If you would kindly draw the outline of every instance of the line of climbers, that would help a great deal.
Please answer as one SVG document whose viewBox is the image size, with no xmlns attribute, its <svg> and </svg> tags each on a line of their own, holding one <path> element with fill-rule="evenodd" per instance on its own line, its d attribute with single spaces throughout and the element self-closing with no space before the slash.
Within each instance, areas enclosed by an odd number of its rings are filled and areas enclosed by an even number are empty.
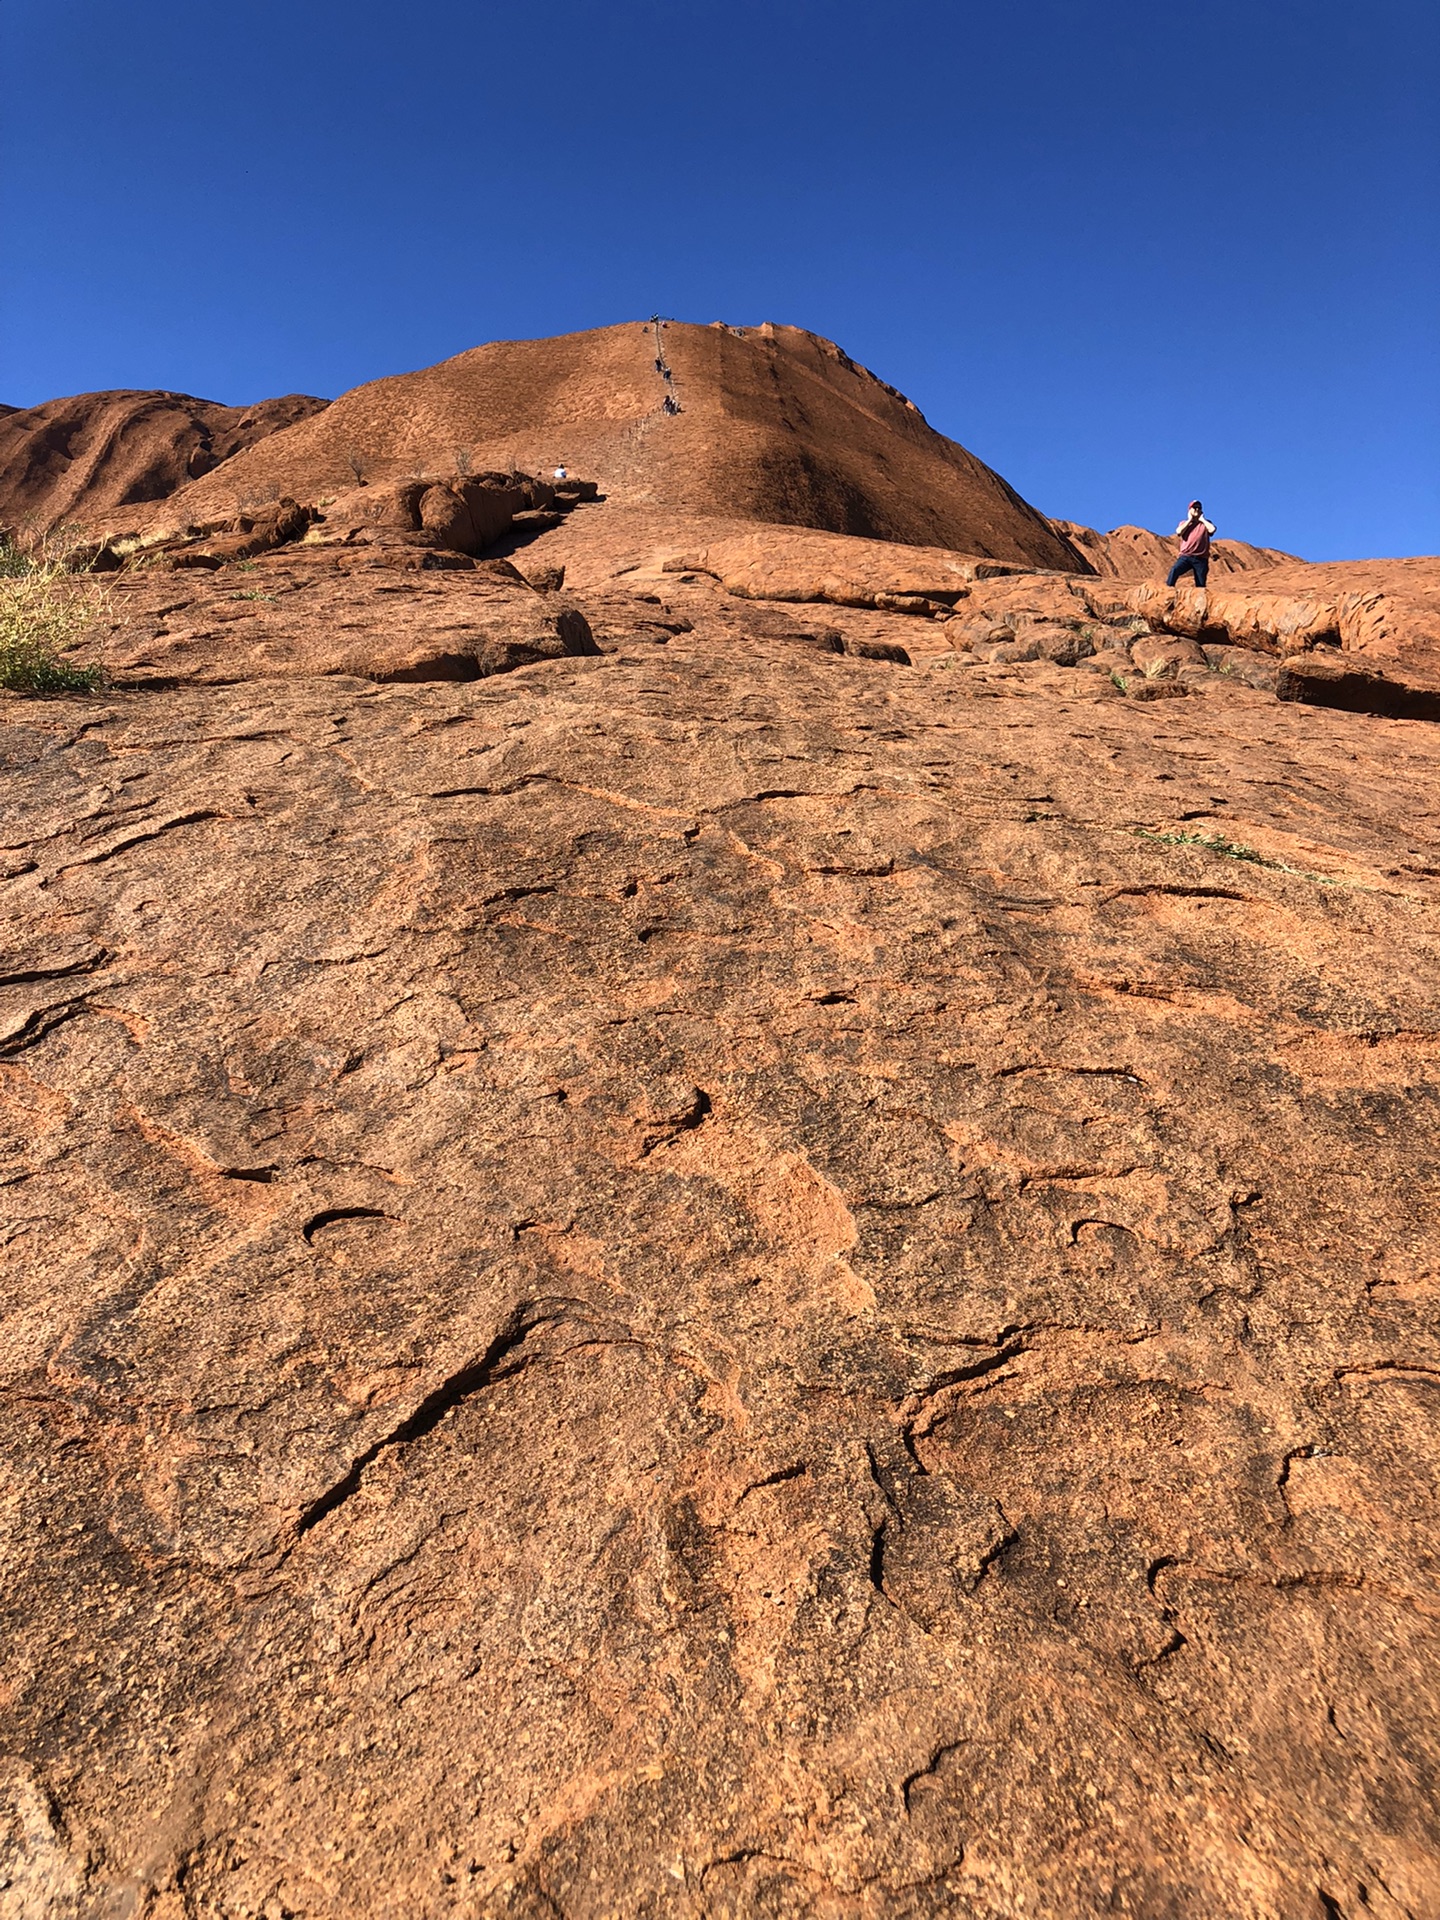
<svg viewBox="0 0 1440 1920">
<path fill-rule="evenodd" d="M 665 360 L 662 333 L 665 323 L 660 315 L 652 316 L 651 324 L 655 334 L 655 369 L 665 384 L 666 390 L 662 404 L 664 413 L 671 416 L 677 415 L 682 411 L 676 393 L 673 373 Z"/>
</svg>

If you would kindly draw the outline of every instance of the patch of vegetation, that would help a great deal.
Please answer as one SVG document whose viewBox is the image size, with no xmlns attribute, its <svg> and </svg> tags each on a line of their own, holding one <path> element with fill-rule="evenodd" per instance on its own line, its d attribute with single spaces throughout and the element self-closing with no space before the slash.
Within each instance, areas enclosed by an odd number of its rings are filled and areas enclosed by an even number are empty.
<svg viewBox="0 0 1440 1920">
<path fill-rule="evenodd" d="M 1221 836 L 1196 833 L 1159 833 L 1143 828 L 1134 828 L 1134 836 L 1167 845 L 1194 847 L 1230 859 L 1310 880 L 1323 885 L 1338 884 L 1330 878 L 1265 857 L 1256 849 Z"/>
<path fill-rule="evenodd" d="M 241 601 L 261 601 L 274 603 L 276 596 L 259 589 L 249 589 L 229 596 L 232 600 Z"/>
<path fill-rule="evenodd" d="M 1255 849 L 1219 836 L 1190 833 L 1159 833 L 1143 828 L 1135 828 L 1136 836 L 1169 845 L 1197 847 L 1233 859 L 1268 867 L 1279 867 L 1280 863 L 1269 861 Z"/>
<path fill-rule="evenodd" d="M 38 696 L 97 692 L 104 684 L 104 670 L 97 664 L 79 665 L 63 657 L 81 641 L 103 611 L 103 589 L 77 579 L 68 567 L 64 549 L 47 542 L 28 547 L 0 538 L 0 689 Z"/>
<path fill-rule="evenodd" d="M 1123 693 L 1128 693 L 1128 681 L 1118 670 L 1112 669 L 1109 674 L 1110 681 Z"/>
</svg>

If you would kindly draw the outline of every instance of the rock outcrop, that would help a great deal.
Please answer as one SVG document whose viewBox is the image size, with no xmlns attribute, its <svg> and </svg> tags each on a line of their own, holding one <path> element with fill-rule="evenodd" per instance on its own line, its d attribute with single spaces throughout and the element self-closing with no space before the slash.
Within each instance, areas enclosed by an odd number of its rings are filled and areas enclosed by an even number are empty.
<svg viewBox="0 0 1440 1920">
<path fill-rule="evenodd" d="M 179 488 L 274 433 L 319 413 L 327 403 L 311 396 L 291 395 L 246 407 L 229 407 L 183 394 L 121 391 L 78 395 L 23 409 L 4 409 L 0 419 L 0 528 L 42 534 L 64 525 L 85 532 L 108 521 L 121 510 L 165 500 Z"/>
<path fill-rule="evenodd" d="M 1272 571 L 1263 582 L 1264 591 L 1298 597 L 1319 597 L 1334 603 L 1345 649 L 1379 658 L 1431 660 L 1440 665 L 1440 558 L 1411 557 L 1391 560 L 1294 564 Z"/>
<path fill-rule="evenodd" d="M 586 615 L 566 596 L 537 590 L 507 561 L 431 569 L 427 549 L 324 551 L 292 546 L 238 576 L 230 569 L 185 568 L 180 575 L 128 577 L 111 591 L 120 617 L 105 648 L 106 671 L 131 686 L 177 683 L 220 685 L 263 679 L 342 675 L 378 682 L 475 680 L 541 661 L 598 652 Z"/>
<path fill-rule="evenodd" d="M 1278 654 L 1303 651 L 1320 644 L 1342 645 L 1347 637 L 1341 607 L 1335 599 L 1313 594 L 1280 594 L 1264 591 L 1213 589 L 1145 584 L 1132 587 L 1119 596 L 1096 595 L 1097 605 L 1144 616 L 1155 628 L 1194 639 L 1220 640 Z"/>
<path fill-rule="evenodd" d="M 1070 521 L 1052 520 L 1052 524 L 1101 576 L 1131 581 L 1164 580 L 1177 554 L 1178 542 L 1173 538 L 1135 526 L 1120 526 L 1107 533 Z M 1266 570 L 1278 565 L 1297 564 L 1295 555 L 1221 537 L 1212 544 L 1211 573 L 1217 576 Z"/>
<path fill-rule="evenodd" d="M 661 562 L 664 573 L 704 573 L 715 577 L 728 593 L 748 599 L 835 604 L 900 612 L 941 613 L 952 609 L 977 579 L 1007 577 L 1020 569 L 971 554 L 838 536 L 808 530 L 774 527 L 715 539 L 693 550 L 672 555 Z"/>
<path fill-rule="evenodd" d="M 669 323 L 660 332 L 634 323 L 555 339 L 490 343 L 423 371 L 371 382 L 343 396 L 318 415 L 180 491 L 174 514 L 196 522 L 225 517 L 243 500 L 285 494 L 306 502 L 365 483 L 402 481 L 421 471 L 442 479 L 466 469 L 547 473 L 558 463 L 590 476 L 616 502 L 812 527 L 854 535 L 949 548 L 1024 565 L 1088 571 L 1089 563 L 1003 480 L 962 447 L 931 429 L 914 406 L 827 341 L 794 327 L 704 327 Z"/>
<path fill-rule="evenodd" d="M 1277 675 L 1276 688 L 1277 698 L 1386 717 L 1440 721 L 1440 673 L 1390 665 L 1384 668 L 1360 659 L 1327 653 L 1287 656 Z"/>
</svg>

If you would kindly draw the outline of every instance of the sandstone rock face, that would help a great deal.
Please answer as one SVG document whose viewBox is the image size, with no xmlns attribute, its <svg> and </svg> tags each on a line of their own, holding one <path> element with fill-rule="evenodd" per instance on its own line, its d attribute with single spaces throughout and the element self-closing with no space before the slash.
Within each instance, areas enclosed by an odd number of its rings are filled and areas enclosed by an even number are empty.
<svg viewBox="0 0 1440 1920">
<path fill-rule="evenodd" d="M 349 489 L 318 508 L 317 523 L 307 536 L 310 544 L 355 546 L 424 545 L 471 555 L 482 553 L 509 531 L 516 515 L 526 509 L 529 493 L 520 484 L 486 484 L 473 480 L 456 478 L 445 484 L 421 479 Z"/>
<path fill-rule="evenodd" d="M 64 524 L 90 530 L 125 508 L 165 500 L 173 491 L 275 432 L 318 414 L 328 403 L 312 396 L 291 395 L 243 409 L 165 392 L 108 392 L 75 396 L 24 409 L 5 409 L 0 421 L 0 528 L 44 532 Z"/>
<path fill-rule="evenodd" d="M 270 554 L 244 572 L 187 570 L 181 584 L 172 575 L 128 577 L 112 589 L 121 618 L 101 651 L 107 672 L 129 686 L 182 681 L 217 685 L 260 679 L 339 674 L 376 681 L 474 680 L 546 660 L 598 652 L 585 613 L 556 591 L 538 592 L 507 562 L 430 570 L 425 549 L 347 549 L 341 556 L 303 546 Z"/>
<path fill-rule="evenodd" d="M 1259 651 L 1283 654 L 1303 651 L 1318 644 L 1342 644 L 1341 612 L 1333 599 L 1262 592 L 1235 592 L 1161 586 L 1141 585 L 1128 590 L 1119 604 L 1143 615 L 1157 628 L 1192 639 L 1225 637 L 1230 644 L 1247 645 Z"/>
<path fill-rule="evenodd" d="M 0 1318 L 0 1911 L 57 1920 L 425 1920 L 777 1915 L 882 1920 L 1429 1916 L 1440 1881 L 1436 1101 L 1440 728 L 1277 700 L 1225 666 L 1280 656 L 1162 633 L 1082 580 L 977 578 L 941 619 L 885 605 L 868 552 L 844 566 L 875 589 L 863 603 L 753 599 L 666 564 L 736 532 L 587 504 L 505 560 L 416 545 L 292 544 L 210 568 L 113 576 L 112 691 L 92 701 L 0 698 L 6 963 L 0 983 L 6 1310 Z M 973 615 L 1029 644 L 1049 635 L 1053 658 L 958 654 L 952 631 Z"/>
<path fill-rule="evenodd" d="M 1178 552 L 1178 540 L 1135 526 L 1120 526 L 1107 534 L 1071 521 L 1053 520 L 1052 525 L 1085 557 L 1097 575 L 1131 581 L 1164 580 Z M 1280 565 L 1306 564 L 1283 552 L 1221 537 L 1212 544 L 1211 576 L 1256 572 Z"/>
<path fill-rule="evenodd" d="M 1334 603 L 1343 648 L 1379 658 L 1440 661 L 1440 557 L 1412 557 L 1392 560 L 1302 564 L 1277 569 L 1265 579 L 1265 591 L 1298 596 L 1322 596 Z"/>
<path fill-rule="evenodd" d="M 217 530 L 194 533 L 188 532 L 160 546 L 144 550 L 145 562 L 157 561 L 173 569 L 193 566 L 204 569 L 247 560 L 302 538 L 321 517 L 315 508 L 300 506 L 288 496 L 257 512 L 240 514 Z M 122 571 L 126 560 L 135 558 L 127 543 L 107 541 L 96 551 L 91 571 Z"/>
<path fill-rule="evenodd" d="M 911 403 L 817 335 L 787 327 L 730 328 L 669 324 L 662 333 L 671 382 L 657 374 L 654 330 L 633 323 L 555 339 L 490 343 L 423 371 L 369 383 L 343 396 L 323 413 L 184 489 L 175 505 L 195 522 L 223 518 L 248 494 L 284 493 L 306 502 L 365 481 L 395 483 L 418 471 L 444 477 L 468 467 L 547 472 L 560 463 L 587 476 L 616 500 L 953 549 L 1028 566 L 1088 571 L 1089 564 L 1048 521 L 963 447 L 935 432 Z M 678 395 L 680 412 L 667 413 L 663 402 Z"/>
<path fill-rule="evenodd" d="M 1393 664 L 1384 669 L 1362 660 L 1328 653 L 1286 657 L 1278 675 L 1275 689 L 1280 700 L 1304 702 L 1356 712 L 1430 721 L 1440 720 L 1440 674 L 1406 670 Z"/>
<path fill-rule="evenodd" d="M 774 527 L 715 540 L 661 561 L 665 573 L 703 572 L 718 579 L 727 592 L 746 599 L 828 603 L 897 612 L 944 613 L 969 594 L 971 582 L 990 574 L 1010 574 L 1010 566 L 983 561 L 976 555 L 840 536 L 804 529 Z"/>
</svg>

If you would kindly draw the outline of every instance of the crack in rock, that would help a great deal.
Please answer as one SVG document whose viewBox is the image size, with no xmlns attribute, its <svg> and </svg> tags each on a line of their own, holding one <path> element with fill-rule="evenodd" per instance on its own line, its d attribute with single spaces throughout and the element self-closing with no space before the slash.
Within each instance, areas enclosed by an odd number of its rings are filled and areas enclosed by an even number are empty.
<svg viewBox="0 0 1440 1920">
<path fill-rule="evenodd" d="M 534 1313 L 531 1302 L 515 1307 L 483 1354 L 451 1374 L 421 1400 L 405 1419 L 355 1458 L 341 1478 L 303 1508 L 294 1526 L 293 1537 L 296 1542 L 352 1497 L 361 1486 L 366 1471 L 385 1449 L 410 1443 L 429 1434 L 461 1401 L 522 1368 L 524 1361 L 504 1367 L 506 1359 L 518 1350 L 533 1332 L 560 1317 L 554 1313 Z"/>
</svg>

